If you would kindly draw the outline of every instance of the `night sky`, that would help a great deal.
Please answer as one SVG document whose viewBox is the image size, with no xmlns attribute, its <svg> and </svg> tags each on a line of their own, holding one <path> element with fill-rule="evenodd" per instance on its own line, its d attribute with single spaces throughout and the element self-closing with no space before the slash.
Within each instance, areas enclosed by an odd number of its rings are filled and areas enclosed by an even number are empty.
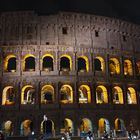
<svg viewBox="0 0 140 140">
<path fill-rule="evenodd" d="M 6 11 L 33 10 L 40 15 L 51 14 L 56 13 L 60 11 L 64 11 L 77 12 L 93 14 L 107 16 L 111 17 L 120 18 L 124 20 L 130 21 L 135 23 L 140 24 L 140 0 L 38 0 L 40 1 L 32 0 L 0 0 L 0 12 Z"/>
</svg>

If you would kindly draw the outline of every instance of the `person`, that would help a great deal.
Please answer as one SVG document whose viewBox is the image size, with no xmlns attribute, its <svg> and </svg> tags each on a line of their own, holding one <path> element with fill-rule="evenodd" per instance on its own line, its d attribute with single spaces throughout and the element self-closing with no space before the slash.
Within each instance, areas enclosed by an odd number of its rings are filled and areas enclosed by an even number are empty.
<svg viewBox="0 0 140 140">
<path fill-rule="evenodd" d="M 87 134 L 87 136 L 89 140 L 93 140 L 93 133 L 89 130 Z"/>
<path fill-rule="evenodd" d="M 128 132 L 129 140 L 132 140 L 132 132 L 130 131 Z"/>
<path fill-rule="evenodd" d="M 4 136 L 1 130 L 0 132 L 0 140 L 4 140 Z"/>
<path fill-rule="evenodd" d="M 104 138 L 107 140 L 108 140 L 108 134 L 105 130 L 104 132 Z"/>
</svg>

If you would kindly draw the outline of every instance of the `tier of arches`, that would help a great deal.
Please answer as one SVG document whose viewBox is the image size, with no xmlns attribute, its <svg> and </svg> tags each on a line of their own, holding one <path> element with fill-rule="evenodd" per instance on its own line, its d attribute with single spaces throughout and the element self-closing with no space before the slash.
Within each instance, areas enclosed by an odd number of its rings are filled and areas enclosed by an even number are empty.
<svg viewBox="0 0 140 140">
<path fill-rule="evenodd" d="M 134 66 L 136 67 L 135 70 L 137 75 L 139 75 L 140 73 L 140 60 L 135 62 L 135 64 L 133 64 L 132 60 L 128 59 L 124 59 L 121 65 L 120 58 L 114 57 L 110 57 L 107 63 L 109 63 L 107 66 L 106 62 L 106 59 L 101 56 L 96 56 L 93 61 L 93 68 L 91 68 L 95 71 L 105 72 L 106 71 L 106 67 L 108 67 L 109 71 L 111 75 L 118 75 L 121 73 L 121 69 L 123 69 L 123 74 L 125 75 L 132 76 L 134 73 Z M 41 57 L 41 62 L 40 60 L 41 66 L 41 70 L 49 72 L 50 71 L 54 71 L 54 62 L 56 61 L 53 55 L 51 54 L 46 54 Z M 36 67 L 36 57 L 32 54 L 27 54 L 23 57 L 22 62 L 22 70 L 25 71 L 35 71 Z M 59 65 L 59 70 L 64 72 L 66 71 L 68 72 L 73 70 L 73 61 L 71 56 L 67 54 L 64 54 L 60 56 Z M 84 55 L 81 55 L 77 56 L 77 62 L 76 60 L 77 66 L 76 70 L 79 72 L 89 72 L 90 70 L 90 61 L 92 60 L 89 60 L 88 56 Z M 12 55 L 8 55 L 4 60 L 4 71 L 7 72 L 16 72 L 17 66 L 17 60 L 16 55 L 10 54 Z"/>
<path fill-rule="evenodd" d="M 54 85 L 50 84 L 46 84 L 40 88 L 39 96 L 40 101 L 38 101 L 42 104 L 52 104 L 56 102 L 56 99 L 60 100 L 59 101 L 59 103 L 65 104 L 69 104 L 74 103 L 74 98 L 78 98 L 76 100 L 77 103 L 84 104 L 95 102 L 97 104 L 106 104 L 110 103 L 115 104 L 125 104 L 123 103 L 132 104 L 137 104 L 138 102 L 137 97 L 137 93 L 134 87 L 128 86 L 125 91 L 119 86 L 112 86 L 110 90 L 105 86 L 103 85 L 97 85 L 94 89 L 94 91 L 92 91 L 91 87 L 87 84 L 83 84 L 79 85 L 75 93 L 73 86 L 68 84 L 62 84 L 59 89 L 58 92 L 58 94 L 56 94 L 56 90 Z M 21 88 L 20 96 L 19 96 L 21 104 L 23 105 L 28 104 L 35 104 L 36 96 L 36 90 L 34 86 L 32 85 L 26 85 Z M 14 105 L 16 102 L 16 89 L 12 86 L 7 86 L 3 88 L 2 95 L 2 104 L 3 106 L 8 105 Z M 55 97 L 58 96 L 58 98 Z"/>
<path fill-rule="evenodd" d="M 83 118 L 79 120 L 79 122 L 74 123 L 72 119 L 68 118 L 64 118 L 59 127 L 59 134 L 68 131 L 66 132 L 70 132 L 73 135 L 75 135 L 75 128 L 76 130 L 77 128 L 76 133 L 81 136 L 84 134 L 85 134 L 89 131 L 100 134 L 97 136 L 101 136 L 103 135 L 105 131 L 109 134 L 113 131 L 116 136 L 119 131 L 119 135 L 121 131 L 122 136 L 124 136 L 126 135 L 126 131 L 129 131 L 138 130 L 136 122 L 136 120 L 130 120 L 129 124 L 127 124 L 127 128 L 125 122 L 123 119 L 119 118 L 114 119 L 113 122 L 109 123 L 111 122 L 106 118 L 102 117 L 101 119 L 100 117 L 96 123 L 91 121 L 89 118 Z M 20 127 L 17 128 L 20 128 L 19 135 L 24 136 L 32 135 L 31 134 L 32 132 L 36 132 L 35 122 L 33 120 L 29 119 L 25 119 L 20 123 Z M 39 130 L 41 134 L 47 133 L 51 133 L 53 137 L 54 135 L 55 137 L 55 129 L 57 129 L 53 120 L 49 119 L 45 120 L 42 120 L 40 123 L 39 128 L 40 126 Z M 8 136 L 14 135 L 14 127 L 15 123 L 10 120 L 5 120 L 1 125 L 1 130 Z"/>
</svg>

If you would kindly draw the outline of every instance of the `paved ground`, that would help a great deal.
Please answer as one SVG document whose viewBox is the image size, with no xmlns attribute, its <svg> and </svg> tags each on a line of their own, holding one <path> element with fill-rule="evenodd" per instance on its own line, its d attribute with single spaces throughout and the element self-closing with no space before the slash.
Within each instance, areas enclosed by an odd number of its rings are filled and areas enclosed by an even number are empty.
<svg viewBox="0 0 140 140">
<path fill-rule="evenodd" d="M 9 137 L 5 140 L 34 140 L 27 137 Z M 86 140 L 86 139 L 79 137 L 71 137 L 71 140 Z M 128 138 L 114 138 L 112 139 L 107 139 L 110 140 L 128 140 Z M 57 138 L 49 138 L 45 140 L 61 140 L 61 138 L 59 137 L 55 137 Z M 106 139 L 97 138 L 92 139 L 95 140 L 104 140 Z M 136 140 L 140 140 L 140 139 L 134 139 Z M 36 140 L 40 140 L 38 139 L 33 139 Z"/>
</svg>

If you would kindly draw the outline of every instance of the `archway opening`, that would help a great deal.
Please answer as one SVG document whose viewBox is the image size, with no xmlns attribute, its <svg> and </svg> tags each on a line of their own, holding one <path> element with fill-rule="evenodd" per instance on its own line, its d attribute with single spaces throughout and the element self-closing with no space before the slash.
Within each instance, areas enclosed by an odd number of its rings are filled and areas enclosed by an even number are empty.
<svg viewBox="0 0 140 140">
<path fill-rule="evenodd" d="M 3 130 L 6 136 L 12 136 L 13 134 L 13 125 L 12 121 L 8 120 L 9 121 L 5 121 L 3 124 Z"/>
<path fill-rule="evenodd" d="M 108 103 L 108 95 L 106 87 L 105 87 L 101 85 L 99 86 L 97 86 L 96 91 L 96 103 L 99 104 Z"/>
<path fill-rule="evenodd" d="M 94 60 L 94 65 L 95 71 L 100 71 L 104 72 L 105 68 L 105 63 L 103 58 L 98 56 L 98 58 L 97 56 Z"/>
<path fill-rule="evenodd" d="M 21 124 L 21 129 L 20 127 L 21 131 L 20 129 L 20 135 L 26 136 L 31 135 L 31 133 L 33 130 L 33 122 L 30 120 L 24 120 Z"/>
<path fill-rule="evenodd" d="M 91 91 L 89 86 L 87 85 L 81 85 L 79 88 L 79 103 L 91 103 Z"/>
<path fill-rule="evenodd" d="M 54 135 L 55 131 L 54 126 L 54 122 L 51 120 L 46 119 L 48 120 L 43 120 L 41 123 L 41 132 L 42 134 L 46 134 L 48 138 L 49 137 L 52 137 Z"/>
<path fill-rule="evenodd" d="M 78 57 L 78 72 L 88 72 L 89 70 L 89 62 L 87 57 L 85 56 L 82 56 Z"/>
<path fill-rule="evenodd" d="M 42 87 L 41 94 L 41 102 L 42 104 L 53 103 L 54 101 L 54 87 L 51 85 L 46 85 Z"/>
<path fill-rule="evenodd" d="M 4 67 L 4 71 L 7 72 L 16 72 L 16 56 L 14 55 L 9 55 L 5 58 Z"/>
<path fill-rule="evenodd" d="M 131 119 L 129 125 L 129 132 L 130 130 L 133 134 L 134 132 L 134 135 L 137 135 L 136 132 L 138 129 L 138 121 L 135 119 Z"/>
<path fill-rule="evenodd" d="M 68 132 L 69 132 L 70 135 L 73 135 L 74 131 L 73 123 L 71 119 L 67 118 L 66 117 L 63 123 L 65 124 L 63 124 L 64 128 L 61 129 L 61 133 Z"/>
<path fill-rule="evenodd" d="M 92 122 L 87 118 L 83 118 L 80 123 L 80 136 L 84 136 L 88 134 L 86 133 L 90 131 L 92 132 Z"/>
<path fill-rule="evenodd" d="M 99 121 L 99 130 L 100 134 L 104 134 L 106 131 L 109 135 L 110 133 L 110 125 L 108 120 L 104 118 L 100 118 Z"/>
<path fill-rule="evenodd" d="M 127 75 L 132 76 L 133 75 L 132 62 L 129 60 L 124 60 L 124 75 Z"/>
<path fill-rule="evenodd" d="M 48 71 L 53 71 L 53 56 L 49 54 L 44 55 L 42 58 L 43 58 L 43 62 L 42 65 L 43 70 Z"/>
<path fill-rule="evenodd" d="M 73 90 L 71 86 L 69 85 L 63 85 L 60 90 L 60 102 L 63 103 L 73 103 Z"/>
<path fill-rule="evenodd" d="M 115 128 L 116 134 L 118 137 L 122 137 L 126 136 L 126 130 L 125 125 L 123 120 L 119 118 L 118 117 L 115 121 Z"/>
<path fill-rule="evenodd" d="M 140 61 L 137 61 L 136 64 L 136 73 L 139 77 L 140 73 Z"/>
<path fill-rule="evenodd" d="M 109 62 L 109 66 L 110 74 L 112 75 L 116 75 L 120 74 L 120 63 L 118 59 L 116 58 L 110 58 Z"/>
<path fill-rule="evenodd" d="M 63 71 L 71 71 L 72 69 L 72 60 L 70 56 L 68 55 L 62 55 L 60 58 L 60 70 Z"/>
<path fill-rule="evenodd" d="M 113 95 L 113 103 L 116 104 L 124 104 L 123 96 L 123 92 L 121 88 L 117 86 L 113 87 L 113 91 L 112 89 Z"/>
<path fill-rule="evenodd" d="M 127 103 L 130 104 L 137 104 L 137 100 L 136 93 L 135 89 L 131 87 L 130 86 L 127 90 Z"/>
<path fill-rule="evenodd" d="M 30 54 L 29 54 L 24 57 L 23 70 L 26 71 L 35 71 L 35 56 Z"/>
<path fill-rule="evenodd" d="M 15 97 L 14 88 L 12 86 L 8 86 L 3 89 L 2 98 L 2 105 L 13 105 L 15 102 Z"/>
<path fill-rule="evenodd" d="M 29 85 L 27 85 L 23 87 L 21 93 L 21 104 L 34 104 L 35 102 L 35 88 L 34 90 L 33 86 Z"/>
</svg>

